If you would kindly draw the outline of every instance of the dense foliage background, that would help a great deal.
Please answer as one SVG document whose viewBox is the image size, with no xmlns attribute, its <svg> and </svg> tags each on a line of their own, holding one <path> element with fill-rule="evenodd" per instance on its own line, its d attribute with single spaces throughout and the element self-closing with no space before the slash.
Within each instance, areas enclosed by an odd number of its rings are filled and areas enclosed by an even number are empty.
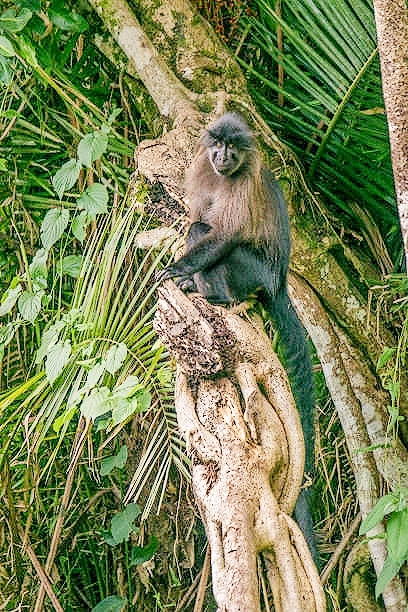
<svg viewBox="0 0 408 612">
<path fill-rule="evenodd" d="M 189 588 L 202 565 L 205 554 L 204 536 L 188 493 L 188 471 L 171 404 L 173 368 L 151 329 L 155 298 L 153 278 L 156 265 L 169 255 L 170 246 L 146 253 L 134 247 L 137 232 L 152 226 L 148 215 L 127 207 L 126 190 L 133 167 L 133 148 L 142 139 L 157 135 L 162 123 L 141 109 L 136 82 L 105 56 L 103 23 L 84 2 L 25 0 L 6 5 L 0 16 L 0 315 L 0 446 L 0 609 L 41 609 L 43 593 L 38 593 L 38 563 L 50 570 L 58 553 L 58 574 L 52 574 L 55 592 L 64 610 L 120 610 L 127 599 L 131 609 L 188 609 L 195 592 Z M 195 2 L 240 61 L 258 109 L 278 135 L 299 157 L 311 191 L 321 194 L 330 209 L 330 222 L 346 246 L 358 247 L 362 259 L 372 270 L 375 288 L 397 341 L 382 365 L 393 408 L 398 410 L 399 395 L 388 381 L 400 375 L 406 349 L 406 279 L 402 272 L 402 250 L 397 218 L 371 2 L 367 0 L 317 0 L 214 2 Z M 319 398 L 318 479 L 315 518 L 319 526 L 327 559 L 357 513 L 350 464 L 341 432 L 317 364 L 316 377 Z M 326 588 L 335 610 L 346 610 L 340 564 Z M 146 194 L 142 187 L 138 196 L 141 212 Z M 208 609 L 214 609 L 208 594 Z"/>
</svg>

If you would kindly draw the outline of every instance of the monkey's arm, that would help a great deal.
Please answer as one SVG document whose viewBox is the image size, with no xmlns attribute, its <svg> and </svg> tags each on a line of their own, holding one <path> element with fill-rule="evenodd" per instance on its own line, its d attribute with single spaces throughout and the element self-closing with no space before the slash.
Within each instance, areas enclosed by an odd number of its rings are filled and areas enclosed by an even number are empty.
<svg viewBox="0 0 408 612">
<path fill-rule="evenodd" d="M 239 242 L 237 238 L 226 239 L 218 236 L 212 230 L 205 234 L 205 237 L 199 241 L 183 256 L 175 263 L 158 273 L 156 278 L 160 283 L 171 278 L 178 277 L 182 279 L 188 279 L 196 273 L 212 267 L 219 261 L 225 257 L 236 247 Z"/>
</svg>

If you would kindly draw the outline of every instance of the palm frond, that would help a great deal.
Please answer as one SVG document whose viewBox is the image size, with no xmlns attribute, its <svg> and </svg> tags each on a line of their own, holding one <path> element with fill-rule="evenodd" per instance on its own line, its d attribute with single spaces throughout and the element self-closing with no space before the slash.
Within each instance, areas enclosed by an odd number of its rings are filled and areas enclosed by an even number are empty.
<svg viewBox="0 0 408 612">
<path fill-rule="evenodd" d="M 251 61 L 244 62 L 248 72 L 251 92 L 266 119 L 282 140 L 296 152 L 303 164 L 312 188 L 338 207 L 355 227 L 359 227 L 362 219 L 354 214 L 356 203 L 376 219 L 384 236 L 395 235 L 398 226 L 389 149 L 387 125 L 382 100 L 380 71 L 376 42 L 376 33 L 372 4 L 366 0 L 352 1 L 338 0 L 328 3 L 324 0 L 293 0 L 283 3 L 282 15 L 276 12 L 269 0 L 257 0 L 258 17 L 247 17 L 250 33 L 247 39 Z M 283 34 L 283 46 L 278 45 L 277 31 L 280 27 Z M 283 82 L 278 79 L 278 65 L 283 66 L 284 76 Z M 261 53 L 252 53 L 253 47 L 259 49 Z"/>
</svg>

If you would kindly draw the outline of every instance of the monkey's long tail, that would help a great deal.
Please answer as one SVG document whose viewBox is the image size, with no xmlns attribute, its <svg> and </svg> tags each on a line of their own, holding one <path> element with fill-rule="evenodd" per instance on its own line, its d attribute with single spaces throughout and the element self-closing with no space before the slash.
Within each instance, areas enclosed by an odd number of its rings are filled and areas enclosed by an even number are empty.
<svg viewBox="0 0 408 612">
<path fill-rule="evenodd" d="M 299 413 L 305 440 L 305 470 L 309 477 L 313 477 L 314 467 L 314 401 L 312 363 L 306 333 L 300 321 L 285 289 L 279 292 L 277 296 L 265 296 L 264 305 L 278 335 L 278 352 L 287 371 L 292 390 Z M 305 536 L 315 562 L 318 563 L 318 556 L 311 515 L 311 492 L 309 487 L 301 490 L 295 509 L 295 517 Z"/>
</svg>

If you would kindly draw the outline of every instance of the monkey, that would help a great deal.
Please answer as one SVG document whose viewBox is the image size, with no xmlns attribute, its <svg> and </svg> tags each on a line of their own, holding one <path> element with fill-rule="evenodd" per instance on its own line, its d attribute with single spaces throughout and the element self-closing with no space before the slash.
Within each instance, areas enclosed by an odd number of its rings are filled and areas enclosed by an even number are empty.
<svg viewBox="0 0 408 612">
<path fill-rule="evenodd" d="M 289 216 L 282 191 L 272 172 L 262 165 L 261 156 L 255 136 L 242 116 L 229 111 L 208 127 L 198 144 L 197 151 L 185 178 L 186 195 L 190 211 L 190 226 L 186 239 L 186 252 L 180 259 L 160 272 L 156 278 L 160 282 L 173 277 L 184 292 L 199 292 L 212 304 L 232 305 L 243 302 L 255 294 L 261 303 L 278 334 L 278 350 L 286 368 L 301 420 L 305 439 L 306 454 L 305 471 L 312 474 L 314 463 L 314 405 L 312 364 L 306 335 L 287 292 L 287 278 L 291 246 Z M 310 490 L 302 489 L 295 510 L 295 515 L 315 559 L 317 554 L 310 513 Z"/>
</svg>

